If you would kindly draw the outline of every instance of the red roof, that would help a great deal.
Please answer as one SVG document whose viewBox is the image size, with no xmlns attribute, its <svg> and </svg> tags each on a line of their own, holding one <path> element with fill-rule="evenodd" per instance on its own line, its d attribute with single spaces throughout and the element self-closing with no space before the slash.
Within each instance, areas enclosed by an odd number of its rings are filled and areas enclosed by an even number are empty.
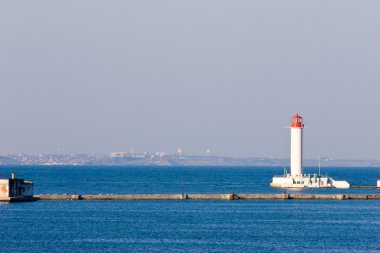
<svg viewBox="0 0 380 253">
<path fill-rule="evenodd" d="M 291 127 L 299 128 L 303 128 L 304 126 L 303 121 L 302 123 L 303 119 L 298 113 L 292 116 L 291 124 Z"/>
<path fill-rule="evenodd" d="M 297 112 L 292 118 L 302 118 Z"/>
</svg>

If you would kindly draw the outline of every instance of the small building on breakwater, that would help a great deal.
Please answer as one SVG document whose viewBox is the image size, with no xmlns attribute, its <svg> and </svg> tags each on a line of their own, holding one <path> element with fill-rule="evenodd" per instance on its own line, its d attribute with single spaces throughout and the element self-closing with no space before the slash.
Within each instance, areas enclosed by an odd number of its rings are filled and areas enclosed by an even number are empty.
<svg viewBox="0 0 380 253">
<path fill-rule="evenodd" d="M 33 196 L 33 182 L 29 181 L 25 181 L 24 179 L 17 179 L 14 172 L 12 172 L 11 178 L 4 179 L 0 179 L 0 201 L 4 201 L 8 202 L 15 201 L 28 201 L 35 200 Z"/>
</svg>

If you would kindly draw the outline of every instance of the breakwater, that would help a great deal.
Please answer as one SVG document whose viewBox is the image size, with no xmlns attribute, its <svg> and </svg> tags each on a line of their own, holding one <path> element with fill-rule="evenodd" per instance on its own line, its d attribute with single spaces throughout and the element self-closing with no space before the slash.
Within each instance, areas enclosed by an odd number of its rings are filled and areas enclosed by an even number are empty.
<svg viewBox="0 0 380 253">
<path fill-rule="evenodd" d="M 128 194 L 118 195 L 110 194 L 88 195 L 81 195 L 77 194 L 67 195 L 36 195 L 33 197 L 37 200 L 380 200 L 380 194 L 285 194 L 239 194 L 231 193 L 229 194 Z"/>
</svg>

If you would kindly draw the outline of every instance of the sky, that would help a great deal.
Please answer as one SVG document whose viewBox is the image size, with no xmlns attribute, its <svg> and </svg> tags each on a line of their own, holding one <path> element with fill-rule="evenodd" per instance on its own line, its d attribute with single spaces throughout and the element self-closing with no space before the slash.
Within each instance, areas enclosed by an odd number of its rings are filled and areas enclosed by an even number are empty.
<svg viewBox="0 0 380 253">
<path fill-rule="evenodd" d="M 115 151 L 158 152 L 175 153 L 180 146 L 184 154 L 205 154 L 207 147 L 216 155 L 239 157 L 267 157 L 288 158 L 290 151 L 290 117 L 297 112 L 304 117 L 304 158 L 317 158 L 323 156 L 338 159 L 380 159 L 380 0 L 355 1 L 345 0 L 239 0 L 235 1 L 213 0 L 168 0 L 152 1 L 105 0 L 57 1 L 44 0 L 26 1 L 0 0 L 0 154 L 32 153 L 107 153 Z"/>
</svg>

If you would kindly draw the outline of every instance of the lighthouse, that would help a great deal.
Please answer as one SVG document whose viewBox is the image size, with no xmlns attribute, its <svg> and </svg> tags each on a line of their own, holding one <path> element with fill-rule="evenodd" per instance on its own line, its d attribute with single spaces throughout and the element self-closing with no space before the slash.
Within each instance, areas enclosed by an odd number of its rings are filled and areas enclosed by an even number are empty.
<svg viewBox="0 0 380 253">
<path fill-rule="evenodd" d="M 290 173 L 284 168 L 284 175 L 273 176 L 271 184 L 270 182 L 270 187 L 279 188 L 349 188 L 350 184 L 346 181 L 337 181 L 330 177 L 326 176 L 321 176 L 321 173 L 315 174 L 303 174 L 302 160 L 303 158 L 303 130 L 304 126 L 303 122 L 303 118 L 297 113 L 291 117 L 291 122 L 290 129 L 291 133 L 290 148 Z"/>
<path fill-rule="evenodd" d="M 290 125 L 291 133 L 291 153 L 290 157 L 291 161 L 291 176 L 298 176 L 302 175 L 302 156 L 303 150 L 302 152 L 303 136 L 303 130 L 304 126 L 303 122 L 303 118 L 297 113 L 291 119 L 291 127 Z"/>
</svg>

